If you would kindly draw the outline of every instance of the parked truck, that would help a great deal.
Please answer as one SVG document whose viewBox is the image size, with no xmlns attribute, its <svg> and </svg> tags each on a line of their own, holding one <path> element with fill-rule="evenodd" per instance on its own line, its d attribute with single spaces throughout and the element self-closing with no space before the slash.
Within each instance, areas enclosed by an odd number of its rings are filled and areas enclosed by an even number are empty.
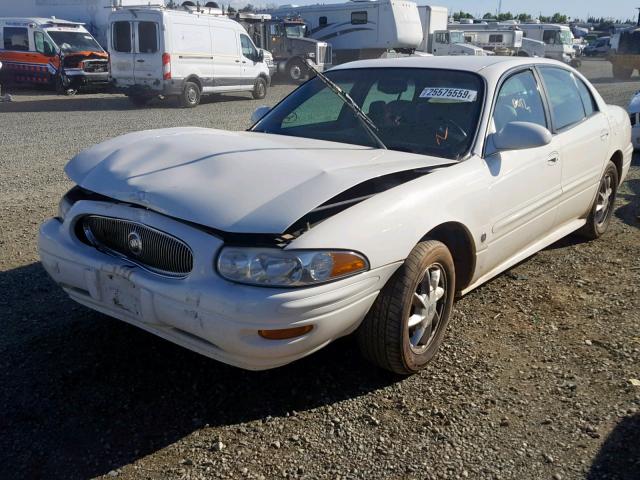
<svg viewBox="0 0 640 480">
<path fill-rule="evenodd" d="M 315 70 L 323 71 L 328 70 L 332 65 L 332 48 L 330 44 L 308 37 L 308 31 L 305 22 L 299 17 L 280 17 L 262 13 L 239 13 L 233 16 L 248 31 L 254 42 L 258 47 L 268 51 L 273 55 L 274 73 L 284 75 L 292 81 L 298 82 L 308 77 L 307 61 L 313 62 Z"/>
<path fill-rule="evenodd" d="M 635 70 L 640 70 L 640 27 L 636 27 L 616 34 L 611 38 L 611 47 L 607 59 L 611 62 L 614 78 L 621 80 L 626 80 L 630 78 Z"/>
</svg>

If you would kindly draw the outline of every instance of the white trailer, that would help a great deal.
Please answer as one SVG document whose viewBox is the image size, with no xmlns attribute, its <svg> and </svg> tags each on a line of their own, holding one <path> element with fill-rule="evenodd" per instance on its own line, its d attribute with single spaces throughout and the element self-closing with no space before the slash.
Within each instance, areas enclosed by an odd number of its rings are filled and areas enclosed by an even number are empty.
<svg viewBox="0 0 640 480">
<path fill-rule="evenodd" d="M 423 40 L 422 28 L 416 3 L 404 0 L 354 0 L 341 4 L 322 4 L 306 6 L 297 6 L 287 5 L 265 12 L 281 17 L 299 17 L 303 19 L 308 28 L 310 38 L 330 43 L 333 47 L 334 63 L 342 63 L 353 60 L 367 58 L 377 58 L 387 51 L 392 50 L 411 53 L 417 49 Z"/>
<path fill-rule="evenodd" d="M 105 49 L 107 42 L 108 19 L 115 6 L 127 6 L 148 3 L 141 0 L 3 0 L 0 10 L 3 17 L 20 17 L 63 18 L 70 21 L 83 23 L 85 27 Z M 165 3 L 156 0 L 152 3 Z"/>
<path fill-rule="evenodd" d="M 419 51 L 431 53 L 433 49 L 433 37 L 435 32 L 441 30 L 447 30 L 448 21 L 449 17 L 447 8 L 438 6 L 418 6 L 418 9 L 423 32 L 423 40 L 418 49 Z"/>
</svg>

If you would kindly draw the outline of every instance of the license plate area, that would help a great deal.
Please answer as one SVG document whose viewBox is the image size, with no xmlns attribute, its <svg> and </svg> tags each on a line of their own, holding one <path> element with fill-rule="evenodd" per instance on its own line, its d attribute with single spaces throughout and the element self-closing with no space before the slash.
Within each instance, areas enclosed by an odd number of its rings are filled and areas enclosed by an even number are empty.
<svg viewBox="0 0 640 480">
<path fill-rule="evenodd" d="M 107 274 L 101 274 L 100 282 L 102 297 L 107 303 L 119 309 L 123 310 L 136 317 L 141 317 L 141 296 L 140 289 L 132 282 L 126 278 L 119 275 L 109 273 Z"/>
</svg>

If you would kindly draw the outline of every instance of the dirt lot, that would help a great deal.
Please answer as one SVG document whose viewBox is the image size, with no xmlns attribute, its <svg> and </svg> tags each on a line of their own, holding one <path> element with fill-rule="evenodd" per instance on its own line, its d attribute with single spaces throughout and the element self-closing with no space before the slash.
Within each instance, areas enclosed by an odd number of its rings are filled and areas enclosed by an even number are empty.
<svg viewBox="0 0 640 480">
<path fill-rule="evenodd" d="M 640 163 L 637 159 L 620 193 L 611 230 L 602 240 L 587 244 L 575 236 L 561 241 L 459 301 L 443 352 L 423 373 L 405 380 L 375 369 L 362 361 L 349 338 L 291 366 L 263 373 L 241 371 L 207 359 L 73 303 L 48 278 L 38 262 L 35 237 L 39 223 L 55 213 L 58 199 L 71 185 L 61 172 L 66 161 L 81 149 L 118 134 L 146 128 L 189 125 L 234 129 L 246 128 L 250 112 L 260 103 L 245 97 L 218 97 L 191 111 L 159 103 L 145 109 L 133 109 L 122 96 L 88 95 L 66 98 L 35 92 L 15 92 L 15 103 L 0 105 L 0 459 L 0 478 L 84 478 L 91 477 L 196 479 L 201 478 L 351 478 L 640 479 L 640 389 L 629 381 L 640 378 Z M 640 85 L 640 80 L 614 84 L 607 62 L 586 61 L 583 69 L 609 102 L 624 106 Z M 291 89 L 288 85 L 273 88 L 266 103 L 273 104 Z"/>
</svg>

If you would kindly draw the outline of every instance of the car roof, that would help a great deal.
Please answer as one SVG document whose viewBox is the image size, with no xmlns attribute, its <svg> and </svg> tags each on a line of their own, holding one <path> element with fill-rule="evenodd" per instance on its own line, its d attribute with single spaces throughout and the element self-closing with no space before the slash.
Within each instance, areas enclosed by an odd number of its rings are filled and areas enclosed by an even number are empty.
<svg viewBox="0 0 640 480">
<path fill-rule="evenodd" d="M 32 23 L 40 26 L 54 24 L 62 26 L 65 25 L 85 25 L 81 22 L 70 21 L 62 19 L 57 18 L 31 17 L 2 17 L 0 20 L 1 23 L 10 22 Z"/>
<path fill-rule="evenodd" d="M 534 64 L 545 65 L 564 66 L 564 64 L 555 60 L 533 57 L 482 56 L 463 56 L 411 56 L 399 58 L 392 58 L 356 61 L 336 66 L 331 70 L 336 70 L 356 68 L 422 68 L 455 70 L 479 73 L 487 77 L 498 75 L 515 67 Z"/>
</svg>

